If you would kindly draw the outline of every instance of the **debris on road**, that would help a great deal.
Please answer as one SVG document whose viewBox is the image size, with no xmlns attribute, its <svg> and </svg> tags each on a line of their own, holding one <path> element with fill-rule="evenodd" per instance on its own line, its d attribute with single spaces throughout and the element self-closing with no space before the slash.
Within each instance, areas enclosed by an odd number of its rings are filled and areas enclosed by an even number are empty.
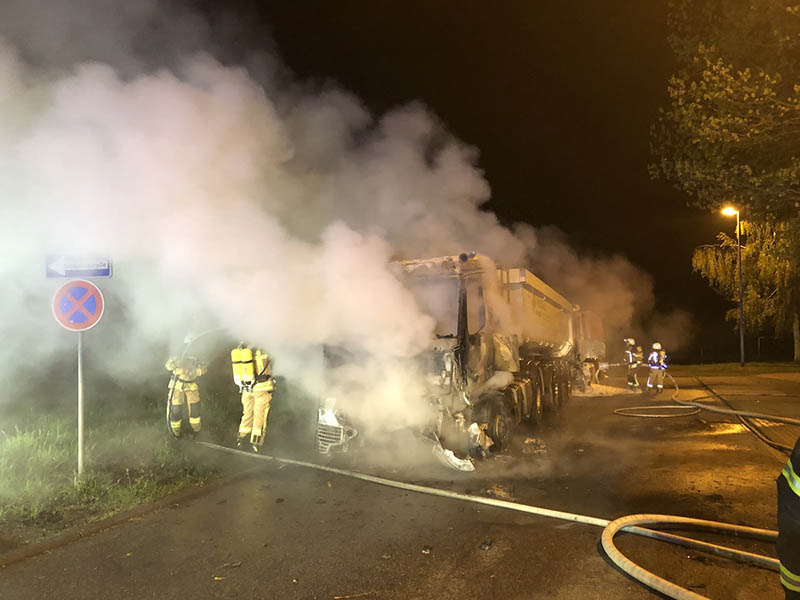
<svg viewBox="0 0 800 600">
<path fill-rule="evenodd" d="M 547 450 L 545 442 L 536 438 L 529 437 L 524 440 L 522 451 L 523 454 L 542 454 L 547 452 Z"/>
<path fill-rule="evenodd" d="M 486 539 L 479 547 L 480 549 L 485 551 L 490 549 L 494 541 L 490 539 Z"/>
<path fill-rule="evenodd" d="M 388 560 L 392 558 L 392 554 L 388 553 L 384 553 L 382 556 L 382 557 L 384 560 Z"/>
<path fill-rule="evenodd" d="M 222 568 L 236 568 L 240 567 L 243 563 L 242 561 L 235 561 L 237 562 L 227 563 L 223 564 Z"/>
<path fill-rule="evenodd" d="M 364 592 L 356 594 L 348 595 L 334 596 L 332 600 L 346 600 L 351 599 L 360 598 L 372 595 L 378 593 L 374 591 L 370 591 L 368 592 Z"/>
<path fill-rule="evenodd" d="M 276 498 L 275 503 L 282 503 L 284 502 L 284 498 L 278 497 L 280 498 Z"/>
<path fill-rule="evenodd" d="M 213 576 L 213 580 L 216 581 L 221 581 L 225 580 L 225 577 L 219 576 Z"/>
<path fill-rule="evenodd" d="M 432 550 L 432 546 L 426 545 L 424 545 L 422 549 L 422 553 L 427 555 L 431 554 Z"/>
<path fill-rule="evenodd" d="M 513 501 L 516 499 L 502 484 L 496 484 L 486 490 L 485 494 L 491 497 L 504 500 Z"/>
</svg>

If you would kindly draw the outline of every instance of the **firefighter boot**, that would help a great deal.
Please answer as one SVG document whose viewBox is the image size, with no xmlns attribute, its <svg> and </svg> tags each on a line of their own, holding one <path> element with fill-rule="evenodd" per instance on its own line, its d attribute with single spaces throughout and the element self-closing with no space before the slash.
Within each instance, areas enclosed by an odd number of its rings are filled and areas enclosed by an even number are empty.
<svg viewBox="0 0 800 600">
<path fill-rule="evenodd" d="M 251 439 L 252 451 L 255 453 L 260 453 L 261 448 L 264 442 L 264 436 L 256 434 L 252 434 Z"/>
</svg>

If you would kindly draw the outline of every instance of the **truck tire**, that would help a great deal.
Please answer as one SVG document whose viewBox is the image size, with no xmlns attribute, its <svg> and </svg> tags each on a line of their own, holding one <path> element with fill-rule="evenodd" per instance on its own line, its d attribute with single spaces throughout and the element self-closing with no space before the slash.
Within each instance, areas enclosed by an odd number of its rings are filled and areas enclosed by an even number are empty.
<svg viewBox="0 0 800 600">
<path fill-rule="evenodd" d="M 532 387 L 533 388 L 531 412 L 529 418 L 530 421 L 536 425 L 541 425 L 543 420 L 544 407 L 543 390 L 541 377 L 534 380 Z"/>
<path fill-rule="evenodd" d="M 563 372 L 559 374 L 557 388 L 557 402 L 559 406 L 564 406 L 571 397 L 571 383 L 567 372 Z"/>
<path fill-rule="evenodd" d="M 499 452 L 509 448 L 511 444 L 513 425 L 511 414 L 501 396 L 495 396 L 487 400 L 482 408 L 482 422 L 488 423 L 488 428 L 487 433 L 494 443 L 490 450 Z"/>
<path fill-rule="evenodd" d="M 550 381 L 545 385 L 544 389 L 545 405 L 548 410 L 553 411 L 557 410 L 559 405 L 557 396 L 556 373 L 551 373 Z"/>
</svg>

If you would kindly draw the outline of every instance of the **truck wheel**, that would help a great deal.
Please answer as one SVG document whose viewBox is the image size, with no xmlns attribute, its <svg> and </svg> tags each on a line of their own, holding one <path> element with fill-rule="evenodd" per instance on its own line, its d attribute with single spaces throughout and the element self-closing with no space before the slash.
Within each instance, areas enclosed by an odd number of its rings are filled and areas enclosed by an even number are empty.
<svg viewBox="0 0 800 600">
<path fill-rule="evenodd" d="M 487 433 L 494 443 L 491 449 L 495 451 L 502 451 L 510 447 L 513 427 L 511 416 L 506 405 L 501 398 L 497 397 L 487 401 L 482 412 L 483 417 L 482 421 L 488 423 L 488 429 Z"/>
<path fill-rule="evenodd" d="M 544 407 L 542 385 L 541 379 L 534 382 L 531 412 L 529 419 L 533 423 L 537 425 L 541 425 L 543 418 Z"/>
<path fill-rule="evenodd" d="M 563 377 L 558 381 L 557 392 L 557 402 L 559 406 L 564 406 L 571 397 L 571 392 L 569 378 L 567 377 Z"/>
<path fill-rule="evenodd" d="M 547 409 L 553 411 L 557 410 L 559 405 L 557 395 L 557 387 L 554 374 L 545 389 L 545 402 Z"/>
</svg>

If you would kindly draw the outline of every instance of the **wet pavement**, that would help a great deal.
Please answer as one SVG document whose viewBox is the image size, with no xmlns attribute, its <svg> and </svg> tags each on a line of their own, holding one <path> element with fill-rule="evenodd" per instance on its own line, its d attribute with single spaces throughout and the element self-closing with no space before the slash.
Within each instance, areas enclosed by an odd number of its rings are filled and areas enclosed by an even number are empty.
<svg viewBox="0 0 800 600">
<path fill-rule="evenodd" d="M 0 599 L 9 600 L 56 597 L 62 600 L 104 598 L 277 598 L 374 598 L 643 599 L 660 597 L 614 569 L 599 549 L 600 528 L 403 491 L 309 469 L 264 461 L 263 468 L 199 497 L 153 512 L 0 570 Z M 463 474 L 419 462 L 406 469 L 379 468 L 367 453 L 347 460 L 377 474 L 461 492 L 504 499 L 609 519 L 633 513 L 664 513 L 776 528 L 775 481 L 786 457 L 762 443 L 733 418 L 706 412 L 690 417 L 651 419 L 616 416 L 612 409 L 654 403 L 641 395 L 623 393 L 604 397 L 575 397 L 539 429 L 521 428 L 513 452 L 480 463 L 475 473 Z M 778 600 L 783 597 L 775 573 L 624 534 L 618 537 L 618 546 L 642 566 L 709 598 Z M 755 377 L 705 382 L 740 408 L 778 411 L 787 416 L 800 417 L 799 381 Z M 726 544 L 775 556 L 769 545 L 740 540 L 720 540 Z M 681 398 L 692 399 L 708 393 L 694 380 L 681 381 Z M 252 466 L 255 459 L 225 456 L 230 471 Z M 198 449 L 198 460 L 221 460 L 214 450 Z M 669 403 L 668 393 L 660 395 L 657 403 Z"/>
</svg>

